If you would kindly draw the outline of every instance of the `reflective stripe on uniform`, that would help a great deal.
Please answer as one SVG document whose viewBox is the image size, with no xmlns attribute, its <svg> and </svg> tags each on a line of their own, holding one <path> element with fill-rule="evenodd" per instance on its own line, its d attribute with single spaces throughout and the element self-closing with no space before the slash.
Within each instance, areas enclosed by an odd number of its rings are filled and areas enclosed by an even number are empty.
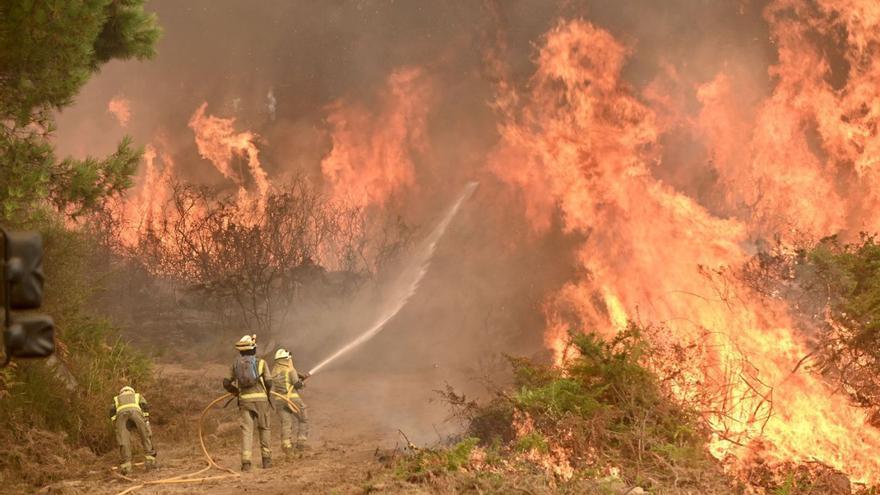
<svg viewBox="0 0 880 495">
<path fill-rule="evenodd" d="M 285 393 L 288 398 L 300 398 L 295 388 L 291 382 L 290 377 L 293 373 L 293 369 L 285 366 L 285 370 L 283 374 L 284 382 Z"/>
<path fill-rule="evenodd" d="M 140 393 L 134 394 L 135 402 L 131 403 L 124 404 L 120 406 L 119 403 L 119 396 L 114 398 L 114 403 L 116 407 L 116 412 L 118 413 L 125 410 L 135 409 L 142 412 L 140 404 Z"/>
<path fill-rule="evenodd" d="M 119 396 L 114 397 L 114 401 L 115 413 L 111 418 L 111 422 L 116 420 L 117 415 L 122 411 L 131 410 L 136 410 L 144 414 L 141 408 L 140 403 L 141 397 L 139 393 L 134 393 L 134 402 L 120 405 L 119 402 Z"/>
<path fill-rule="evenodd" d="M 238 396 L 239 400 L 246 400 L 257 399 L 268 400 L 265 383 L 263 379 L 263 375 L 265 367 L 265 361 L 261 359 L 258 362 L 258 372 L 259 388 L 263 388 L 261 392 L 253 392 L 241 394 Z"/>
<path fill-rule="evenodd" d="M 266 364 L 264 360 L 260 359 L 258 365 L 258 377 L 264 391 L 265 396 L 268 401 L 269 391 L 263 378 L 265 367 Z M 245 395 L 250 395 L 249 393 Z"/>
</svg>

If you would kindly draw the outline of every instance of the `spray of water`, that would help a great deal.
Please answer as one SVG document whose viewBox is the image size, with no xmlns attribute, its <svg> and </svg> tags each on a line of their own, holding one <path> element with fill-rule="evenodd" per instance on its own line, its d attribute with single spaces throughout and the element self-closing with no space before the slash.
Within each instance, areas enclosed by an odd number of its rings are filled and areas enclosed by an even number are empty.
<svg viewBox="0 0 880 495">
<path fill-rule="evenodd" d="M 424 240 L 412 259 L 404 268 L 401 274 L 393 285 L 388 297 L 384 298 L 388 301 L 385 310 L 380 313 L 380 317 L 363 333 L 312 368 L 308 373 L 312 375 L 333 361 L 364 343 L 379 333 L 390 320 L 396 316 L 416 292 L 422 279 L 427 271 L 437 244 L 442 237 L 464 202 L 471 196 L 478 186 L 478 182 L 470 182 L 428 237 Z"/>
</svg>

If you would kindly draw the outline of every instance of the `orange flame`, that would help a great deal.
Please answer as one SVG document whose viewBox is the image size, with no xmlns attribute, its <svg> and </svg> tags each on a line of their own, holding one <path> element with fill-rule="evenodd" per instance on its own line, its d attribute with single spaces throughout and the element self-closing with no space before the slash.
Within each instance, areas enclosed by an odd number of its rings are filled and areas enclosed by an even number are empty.
<svg viewBox="0 0 880 495">
<path fill-rule="evenodd" d="M 412 151 L 425 151 L 426 143 L 424 136 L 430 91 L 426 76 L 419 69 L 407 68 L 394 71 L 387 80 L 387 86 L 380 96 L 380 112 L 373 112 L 361 105 L 344 104 L 340 101 L 333 104 L 327 120 L 332 127 L 332 151 L 322 161 L 321 166 L 323 174 L 328 183 L 334 198 L 353 206 L 384 205 L 391 195 L 402 188 L 416 185 Z"/>
<path fill-rule="evenodd" d="M 113 115 L 117 120 L 121 127 L 127 127 L 131 117 L 130 102 L 129 100 L 121 96 L 116 96 L 109 101 L 107 111 Z"/>
<path fill-rule="evenodd" d="M 771 460 L 818 460 L 868 480 L 880 480 L 880 465 L 871 452 L 880 446 L 880 433 L 864 424 L 863 414 L 830 391 L 819 378 L 803 371 L 793 372 L 807 351 L 782 306 L 750 300 L 732 281 L 706 275 L 714 269 L 739 266 L 749 258 L 743 247 L 749 231 L 775 215 L 784 219 L 809 206 L 808 222 L 815 222 L 817 230 L 842 227 L 845 216 L 837 207 L 841 199 L 829 185 L 833 181 L 800 136 L 802 121 L 782 118 L 792 107 L 791 95 L 773 96 L 760 108 L 752 146 L 756 151 L 745 180 L 736 176 L 734 163 L 744 152 L 729 142 L 715 151 L 728 169 L 727 180 L 742 180 L 729 187 L 742 197 L 755 182 L 766 185 L 766 216 L 751 224 L 715 217 L 693 200 L 651 177 L 650 166 L 657 161 L 660 127 L 653 111 L 637 100 L 619 76 L 628 51 L 608 33 L 584 21 L 570 21 L 551 29 L 541 47 L 526 103 L 500 126 L 501 140 L 490 159 L 489 168 L 504 181 L 523 192 L 527 216 L 538 233 L 549 228 L 552 215 L 558 210 L 566 231 L 588 236 L 578 254 L 589 277 L 571 282 L 547 302 L 548 345 L 561 359 L 562 339 L 570 326 L 613 333 L 627 315 L 637 314 L 651 321 L 664 322 L 672 333 L 668 338 L 685 342 L 706 339 L 699 386 L 726 389 L 717 406 L 724 414 L 706 413 L 718 433 L 711 448 L 716 455 L 746 457 L 750 440 L 760 439 L 770 446 L 763 454 Z M 729 110 L 721 120 L 701 119 L 708 135 L 723 138 L 744 127 L 738 115 Z M 704 104 L 718 101 L 725 96 L 726 81 L 722 76 L 699 90 Z M 796 172 L 778 173 L 797 159 Z M 823 205 L 816 207 L 814 194 L 822 194 Z"/>
<path fill-rule="evenodd" d="M 737 203 L 749 205 L 755 218 L 749 228 L 763 235 L 779 232 L 782 223 L 820 237 L 843 230 L 877 230 L 880 218 L 870 210 L 878 204 L 877 175 L 880 152 L 880 94 L 877 83 L 880 72 L 880 6 L 876 2 L 855 0 L 823 0 L 815 5 L 791 0 L 776 0 L 764 12 L 779 55 L 779 61 L 770 71 L 775 83 L 772 94 L 755 109 L 744 109 L 733 88 L 740 81 L 725 72 L 699 88 L 698 97 L 703 106 L 698 125 L 712 151 L 716 168 L 725 184 L 730 207 Z M 845 61 L 832 64 L 827 54 L 832 51 L 840 51 Z M 815 203 L 821 197 L 821 207 Z"/>
<path fill-rule="evenodd" d="M 256 198 L 251 198 L 259 202 L 264 199 L 270 188 L 268 177 L 259 160 L 259 151 L 256 145 L 257 136 L 250 132 L 236 132 L 234 126 L 235 120 L 206 115 L 207 103 L 203 103 L 190 118 L 189 125 L 194 131 L 196 144 L 200 155 L 211 162 L 222 175 L 238 184 L 240 198 L 245 199 L 249 196 L 243 177 L 233 169 L 232 160 L 237 156 L 246 157 L 248 169 L 256 187 Z"/>
<path fill-rule="evenodd" d="M 146 146 L 143 158 L 144 166 L 136 180 L 136 184 L 126 200 L 117 206 L 120 219 L 122 223 L 119 239 L 124 246 L 131 247 L 136 245 L 141 237 L 152 230 L 156 222 L 162 218 L 164 205 L 171 198 L 171 183 L 174 172 L 174 163 L 169 154 L 163 151 L 158 151 L 156 145 L 152 144 Z M 158 163 L 159 160 L 162 164 L 161 171 Z"/>
</svg>

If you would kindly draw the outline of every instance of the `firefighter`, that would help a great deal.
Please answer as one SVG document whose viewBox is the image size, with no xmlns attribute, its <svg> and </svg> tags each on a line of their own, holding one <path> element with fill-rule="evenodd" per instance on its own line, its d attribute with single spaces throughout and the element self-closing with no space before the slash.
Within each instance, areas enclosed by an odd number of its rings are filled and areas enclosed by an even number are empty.
<svg viewBox="0 0 880 495">
<path fill-rule="evenodd" d="M 140 437 L 145 453 L 145 469 L 150 470 L 156 467 L 156 454 L 152 442 L 152 434 L 149 421 L 149 406 L 144 397 L 129 386 L 124 386 L 114 399 L 110 411 L 110 417 L 115 427 L 117 442 L 120 448 L 122 459 L 120 470 L 123 475 L 131 474 L 132 465 L 131 432 L 136 429 Z"/>
<path fill-rule="evenodd" d="M 239 422 L 242 434 L 241 457 L 241 471 L 250 471 L 252 467 L 252 449 L 254 425 L 259 432 L 259 437 L 263 468 L 271 468 L 270 429 L 270 409 L 271 405 L 269 392 L 272 388 L 272 381 L 266 361 L 256 358 L 256 335 L 245 335 L 235 345 L 240 355 L 233 364 L 230 376 L 223 380 L 224 389 L 238 396 Z"/>
<path fill-rule="evenodd" d="M 289 404 L 285 403 L 280 410 L 282 434 L 282 446 L 286 454 L 292 453 L 294 449 L 291 439 L 293 428 L 294 418 L 297 423 L 296 450 L 301 450 L 305 448 L 309 431 L 307 411 L 306 406 L 298 393 L 304 386 L 303 381 L 308 377 L 308 373 L 302 374 L 297 372 L 293 364 L 291 355 L 286 349 L 280 348 L 275 354 L 275 365 L 272 372 L 275 392 L 284 395 L 297 407 L 298 411 L 293 410 Z"/>
</svg>

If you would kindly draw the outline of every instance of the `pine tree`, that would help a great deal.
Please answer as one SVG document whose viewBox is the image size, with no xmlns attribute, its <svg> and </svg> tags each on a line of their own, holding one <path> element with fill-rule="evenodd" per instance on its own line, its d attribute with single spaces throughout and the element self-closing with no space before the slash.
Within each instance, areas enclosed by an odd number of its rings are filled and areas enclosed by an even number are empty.
<svg viewBox="0 0 880 495">
<path fill-rule="evenodd" d="M 115 153 L 103 158 L 70 159 L 58 160 L 49 139 L 55 129 L 53 113 L 71 104 L 76 94 L 101 65 L 112 59 L 145 59 L 153 56 L 160 33 L 155 15 L 144 11 L 144 0 L 4 0 L 0 5 L 0 221 L 22 221 L 42 213 L 50 206 L 69 214 L 77 215 L 99 203 L 103 198 L 128 188 L 142 152 L 126 137 L 120 143 Z"/>
</svg>

